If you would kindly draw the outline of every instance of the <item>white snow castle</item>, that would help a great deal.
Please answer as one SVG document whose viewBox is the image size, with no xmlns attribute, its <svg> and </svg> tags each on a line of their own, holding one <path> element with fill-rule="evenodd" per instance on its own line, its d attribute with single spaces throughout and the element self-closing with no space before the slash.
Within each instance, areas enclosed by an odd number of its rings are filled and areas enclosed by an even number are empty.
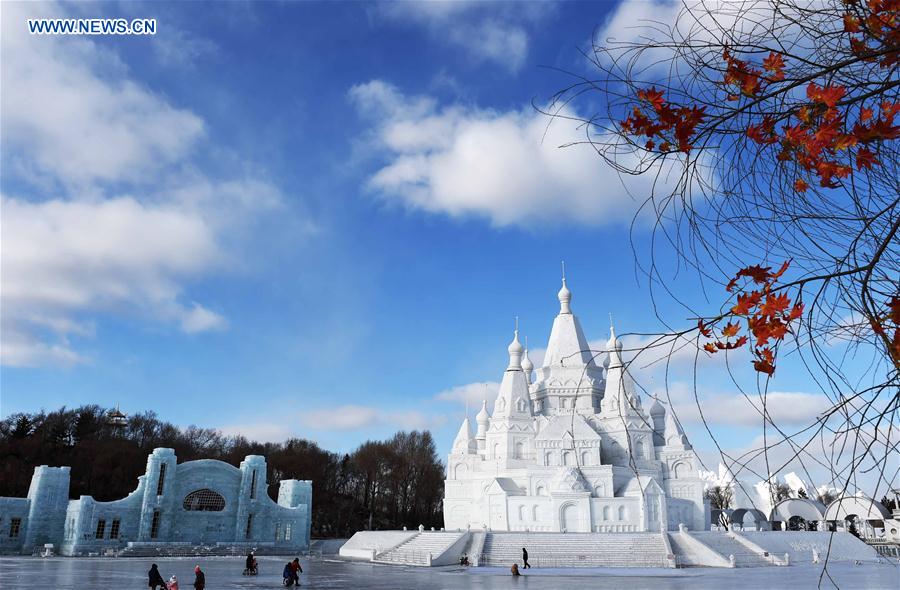
<svg viewBox="0 0 900 590">
<path fill-rule="evenodd" d="M 473 528 L 500 531 L 599 532 L 659 532 L 678 529 L 680 523 L 693 530 L 709 529 L 709 508 L 703 497 L 704 484 L 699 475 L 699 461 L 674 415 L 657 400 L 645 410 L 622 358 L 622 347 L 613 329 L 604 354 L 592 353 L 578 320 L 571 310 L 572 295 L 564 280 L 558 296 L 561 307 L 552 328 L 543 364 L 536 372 L 516 332 L 508 348 L 509 361 L 491 414 L 485 403 L 477 415 L 474 434 L 467 418 L 463 421 L 448 459 L 444 505 L 445 526 L 448 530 Z M 602 366 L 595 361 L 602 356 Z"/>
</svg>

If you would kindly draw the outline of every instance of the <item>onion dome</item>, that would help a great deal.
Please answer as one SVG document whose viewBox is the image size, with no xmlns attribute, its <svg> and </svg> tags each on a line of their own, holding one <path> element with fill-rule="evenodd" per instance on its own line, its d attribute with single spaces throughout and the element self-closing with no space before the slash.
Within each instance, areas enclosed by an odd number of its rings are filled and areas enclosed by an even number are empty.
<svg viewBox="0 0 900 590">
<path fill-rule="evenodd" d="M 517 370 L 521 368 L 521 361 L 524 349 L 518 338 L 518 318 L 516 321 L 516 329 L 514 332 L 514 337 L 508 348 L 509 358 L 510 358 L 508 370 L 513 369 Z"/>
<path fill-rule="evenodd" d="M 623 366 L 620 354 L 622 350 L 622 343 L 617 338 L 613 327 L 611 325 L 610 330 L 611 336 L 607 343 L 607 348 L 608 356 L 604 363 L 604 368 L 615 368 Z"/>
<path fill-rule="evenodd" d="M 528 355 L 528 349 L 526 345 L 523 358 L 521 362 L 521 366 L 524 371 L 529 374 L 534 370 L 534 366 Z"/>
<path fill-rule="evenodd" d="M 572 297 L 571 291 L 567 287 L 565 277 L 562 280 L 562 286 L 558 293 L 558 298 L 560 302 L 560 314 L 571 314 L 570 304 Z"/>
<path fill-rule="evenodd" d="M 486 408 L 486 400 L 483 400 L 483 404 L 481 409 L 476 416 L 476 422 L 479 424 L 485 423 L 486 424 L 490 421 L 490 416 Z"/>
</svg>

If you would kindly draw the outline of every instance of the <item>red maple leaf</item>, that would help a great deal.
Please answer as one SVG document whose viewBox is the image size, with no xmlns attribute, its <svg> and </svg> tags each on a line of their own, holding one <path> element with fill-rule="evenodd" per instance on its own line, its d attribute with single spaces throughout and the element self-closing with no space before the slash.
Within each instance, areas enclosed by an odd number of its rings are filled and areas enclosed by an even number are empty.
<svg viewBox="0 0 900 590">
<path fill-rule="evenodd" d="M 746 135 L 755 142 L 763 145 L 768 144 L 775 143 L 778 138 L 773 137 L 771 133 L 766 131 L 763 124 L 752 124 L 747 127 Z"/>
<path fill-rule="evenodd" d="M 749 293 L 739 294 L 737 298 L 737 303 L 731 310 L 732 314 L 742 316 L 748 315 L 752 309 L 758 305 L 762 295 L 760 291 L 753 291 Z"/>
<path fill-rule="evenodd" d="M 739 324 L 735 322 L 731 322 L 726 324 L 722 330 L 722 333 L 725 338 L 733 337 L 737 335 L 740 329 Z"/>
<path fill-rule="evenodd" d="M 759 76 L 754 73 L 746 73 L 742 75 L 741 86 L 741 91 L 747 96 L 755 96 L 759 91 L 761 86 Z"/>
<path fill-rule="evenodd" d="M 843 19 L 844 31 L 850 33 L 856 33 L 860 31 L 860 25 L 858 19 L 854 16 L 848 13 L 843 15 Z"/>
<path fill-rule="evenodd" d="M 782 265 L 777 272 L 771 274 L 771 279 L 776 279 L 783 275 L 784 273 L 789 267 L 791 263 L 791 260 L 786 260 Z"/>
<path fill-rule="evenodd" d="M 702 319 L 698 319 L 698 329 L 702 335 L 710 339 L 713 335 L 712 331 L 709 329 Z"/>
<path fill-rule="evenodd" d="M 752 333 L 756 338 L 756 345 L 757 347 L 765 345 L 770 338 L 770 327 L 765 317 L 756 316 L 749 318 L 748 323 Z"/>
<path fill-rule="evenodd" d="M 863 40 L 855 38 L 851 38 L 850 43 L 851 51 L 855 54 L 859 55 L 869 53 L 870 49 L 866 43 Z M 872 61 L 875 59 L 870 57 L 863 60 L 864 61 Z"/>
<path fill-rule="evenodd" d="M 838 134 L 833 144 L 833 149 L 838 151 L 847 149 L 856 145 L 858 141 L 854 135 L 842 134 Z"/>
<path fill-rule="evenodd" d="M 711 343 L 706 343 L 703 347 L 704 350 L 709 353 L 713 354 L 717 352 L 717 348 Z"/>
<path fill-rule="evenodd" d="M 662 91 L 657 90 L 654 86 L 649 89 L 636 91 L 638 99 L 647 101 L 652 105 L 655 110 L 659 110 L 664 105 L 664 99 Z"/>
<path fill-rule="evenodd" d="M 864 169 L 862 168 L 871 169 L 877 161 L 873 153 L 865 147 L 861 147 L 856 153 L 856 163 L 858 171 Z"/>
<path fill-rule="evenodd" d="M 771 317 L 775 317 L 775 315 L 784 312 L 790 305 L 790 298 L 785 294 L 769 294 L 760 309 L 760 314 Z"/>
<path fill-rule="evenodd" d="M 788 321 L 792 321 L 801 317 L 803 312 L 804 306 L 803 302 L 798 304 L 794 305 L 788 317 Z"/>
<path fill-rule="evenodd" d="M 775 320 L 769 323 L 769 337 L 770 337 L 776 340 L 780 340 L 784 338 L 788 331 L 788 326 L 784 323 L 779 320 Z"/>
<path fill-rule="evenodd" d="M 801 179 L 797 179 L 794 183 L 794 189 L 798 192 L 805 192 L 809 187 L 808 183 Z"/>
<path fill-rule="evenodd" d="M 779 81 L 784 79 L 784 72 L 783 72 L 785 65 L 783 58 L 779 53 L 771 52 L 763 61 L 762 64 L 764 69 L 772 75 L 768 78 L 772 81 Z"/>
<path fill-rule="evenodd" d="M 763 284 L 767 282 L 771 275 L 771 267 L 763 267 L 759 265 L 752 265 L 739 270 L 735 278 L 744 277 L 748 277 L 758 284 Z"/>
<path fill-rule="evenodd" d="M 821 87 L 811 82 L 807 88 L 807 97 L 812 100 L 822 103 L 831 108 L 835 107 L 836 105 L 845 94 L 847 90 L 842 86 L 827 86 Z"/>
<path fill-rule="evenodd" d="M 768 374 L 769 376 L 773 375 L 775 371 L 775 367 L 770 362 L 763 360 L 754 360 L 753 365 L 754 369 L 759 372 Z"/>
</svg>

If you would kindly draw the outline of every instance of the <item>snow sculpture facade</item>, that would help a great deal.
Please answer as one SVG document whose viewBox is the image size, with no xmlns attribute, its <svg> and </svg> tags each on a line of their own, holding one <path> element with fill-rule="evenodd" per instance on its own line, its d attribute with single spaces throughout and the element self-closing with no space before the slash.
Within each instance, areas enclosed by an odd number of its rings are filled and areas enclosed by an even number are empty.
<svg viewBox="0 0 900 590">
<path fill-rule="evenodd" d="M 173 449 L 157 448 L 148 457 L 145 474 L 139 477 L 137 488 L 124 499 L 101 503 L 88 496 L 69 500 L 69 467 L 39 466 L 35 470 L 27 498 L 0 498 L 0 553 L 29 553 L 47 544 L 54 544 L 54 550 L 64 555 L 98 554 L 106 551 L 140 547 L 166 551 L 169 545 L 203 545 L 224 548 L 239 546 L 255 548 L 265 553 L 296 553 L 309 547 L 312 486 L 310 481 L 284 480 L 280 482 L 277 502 L 270 499 L 267 492 L 266 461 L 262 456 L 248 455 L 239 467 L 215 460 L 197 460 L 179 464 Z"/>
<path fill-rule="evenodd" d="M 450 530 L 472 528 L 506 531 L 621 532 L 677 530 L 679 523 L 693 530 L 709 529 L 708 504 L 703 500 L 704 483 L 698 475 L 699 461 L 675 416 L 657 400 L 645 411 L 622 357 L 622 347 L 612 330 L 602 366 L 596 363 L 597 354 L 590 350 L 579 321 L 571 310 L 571 294 L 564 281 L 558 296 L 561 310 L 554 320 L 543 364 L 536 372 L 516 332 L 508 349 L 509 361 L 491 414 L 485 402 L 476 417 L 475 433 L 465 418 L 448 457 L 444 505 L 445 527 Z"/>
</svg>

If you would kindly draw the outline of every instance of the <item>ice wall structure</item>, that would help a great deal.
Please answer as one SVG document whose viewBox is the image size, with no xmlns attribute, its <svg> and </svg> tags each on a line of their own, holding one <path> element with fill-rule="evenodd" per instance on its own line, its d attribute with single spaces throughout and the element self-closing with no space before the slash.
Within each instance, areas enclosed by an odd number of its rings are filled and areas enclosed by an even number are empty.
<svg viewBox="0 0 900 590">
<path fill-rule="evenodd" d="M 31 553 L 49 543 L 63 555 L 80 555 L 135 547 L 167 549 L 176 546 L 200 545 L 224 547 L 244 546 L 268 553 L 291 553 L 309 549 L 312 491 L 311 481 L 285 480 L 280 482 L 277 503 L 267 495 L 267 467 L 265 457 L 249 454 L 238 467 L 216 460 L 197 460 L 179 464 L 173 449 L 158 448 L 148 457 L 145 474 L 139 477 L 137 488 L 125 498 L 108 502 L 95 501 L 90 495 L 69 500 L 70 467 L 36 467 L 27 498 L 0 497 L 0 551 L 7 553 Z"/>
</svg>

